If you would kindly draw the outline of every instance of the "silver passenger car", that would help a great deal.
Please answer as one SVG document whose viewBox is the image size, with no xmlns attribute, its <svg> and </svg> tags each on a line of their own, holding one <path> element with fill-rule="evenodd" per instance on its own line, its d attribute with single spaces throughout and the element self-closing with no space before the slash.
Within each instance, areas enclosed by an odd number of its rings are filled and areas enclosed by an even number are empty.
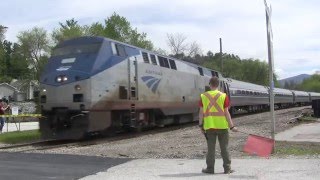
<svg viewBox="0 0 320 180">
<path fill-rule="evenodd" d="M 268 105 L 269 103 L 268 89 L 264 86 L 254 84 L 235 80 L 227 78 L 225 81 L 229 86 L 230 96 L 231 102 L 231 106 L 235 107 L 254 106 L 258 107 L 259 106 L 264 105 Z"/>
<path fill-rule="evenodd" d="M 275 102 L 275 104 L 282 105 L 282 106 L 285 105 L 289 106 L 293 104 L 294 103 L 293 98 L 293 92 L 289 90 L 280 88 L 274 88 Z"/>
</svg>

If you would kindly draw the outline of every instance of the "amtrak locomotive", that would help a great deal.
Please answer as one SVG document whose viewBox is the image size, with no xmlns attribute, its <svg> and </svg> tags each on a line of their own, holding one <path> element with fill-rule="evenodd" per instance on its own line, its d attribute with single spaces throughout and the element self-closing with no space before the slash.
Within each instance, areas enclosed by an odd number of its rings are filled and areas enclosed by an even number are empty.
<svg viewBox="0 0 320 180">
<path fill-rule="evenodd" d="M 231 99 L 232 111 L 234 112 L 239 109 L 244 109 L 251 111 L 266 109 L 269 103 L 268 94 L 268 87 L 238 81 L 222 77 L 219 72 L 190 63 L 169 57 L 160 55 L 140 48 L 102 37 L 80 37 L 62 42 L 56 46 L 41 78 L 41 95 L 40 95 L 43 118 L 40 122 L 40 128 L 43 138 L 80 138 L 89 133 L 99 133 L 106 134 L 125 129 L 132 129 L 139 130 L 144 127 L 163 126 L 170 124 L 188 122 L 197 120 L 198 102 L 200 98 L 200 94 L 207 90 L 210 77 L 215 76 L 221 78 L 220 90 L 226 92 Z M 276 103 L 279 107 L 308 103 L 313 99 L 320 99 L 320 94 L 286 90 L 282 89 L 276 89 Z"/>
</svg>

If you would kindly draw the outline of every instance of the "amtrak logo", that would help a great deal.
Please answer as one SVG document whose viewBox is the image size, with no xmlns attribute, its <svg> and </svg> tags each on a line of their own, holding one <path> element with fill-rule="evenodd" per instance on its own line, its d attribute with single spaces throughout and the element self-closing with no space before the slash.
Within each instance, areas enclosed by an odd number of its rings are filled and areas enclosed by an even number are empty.
<svg viewBox="0 0 320 180">
<path fill-rule="evenodd" d="M 143 81 L 152 92 L 155 93 L 161 80 L 161 79 L 153 77 L 154 76 L 144 76 L 140 78 L 143 80 Z"/>
</svg>

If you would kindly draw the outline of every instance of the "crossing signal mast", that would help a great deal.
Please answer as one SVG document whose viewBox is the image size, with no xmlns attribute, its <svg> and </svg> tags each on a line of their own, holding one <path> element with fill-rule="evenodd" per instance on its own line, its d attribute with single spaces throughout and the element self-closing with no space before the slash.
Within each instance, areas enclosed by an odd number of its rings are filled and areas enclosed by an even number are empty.
<svg viewBox="0 0 320 180">
<path fill-rule="evenodd" d="M 266 0 L 264 0 L 266 16 L 266 21 L 267 35 L 268 55 L 269 73 L 270 93 L 269 91 L 270 99 L 270 105 L 271 125 L 271 136 L 274 141 L 275 139 L 275 122 L 274 103 L 274 82 L 273 78 L 274 70 L 274 65 L 273 46 L 273 37 L 271 23 L 271 12 L 272 14 L 271 4 L 269 7 Z M 275 151 L 275 144 L 274 142 L 274 148 L 273 148 Z"/>
</svg>

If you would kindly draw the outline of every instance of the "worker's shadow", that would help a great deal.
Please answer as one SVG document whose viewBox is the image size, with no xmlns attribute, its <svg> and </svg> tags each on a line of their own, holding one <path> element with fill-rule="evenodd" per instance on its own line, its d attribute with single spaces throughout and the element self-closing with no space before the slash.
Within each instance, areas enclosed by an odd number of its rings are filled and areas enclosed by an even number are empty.
<svg viewBox="0 0 320 180">
<path fill-rule="evenodd" d="M 184 178 L 193 177 L 206 176 L 210 176 L 214 175 L 214 174 L 197 173 L 196 173 L 181 173 L 177 174 L 167 174 L 159 175 L 160 177 L 169 178 Z M 220 174 L 225 174 L 223 173 L 214 173 L 216 174 L 215 175 Z"/>
<path fill-rule="evenodd" d="M 167 174 L 159 175 L 160 177 L 167 178 L 185 178 L 194 177 L 207 176 L 224 175 L 230 177 L 228 178 L 241 179 L 258 179 L 258 177 L 257 176 L 239 175 L 231 175 L 229 174 L 227 175 L 223 173 L 208 174 L 200 173 L 182 173 L 178 174 Z"/>
</svg>

